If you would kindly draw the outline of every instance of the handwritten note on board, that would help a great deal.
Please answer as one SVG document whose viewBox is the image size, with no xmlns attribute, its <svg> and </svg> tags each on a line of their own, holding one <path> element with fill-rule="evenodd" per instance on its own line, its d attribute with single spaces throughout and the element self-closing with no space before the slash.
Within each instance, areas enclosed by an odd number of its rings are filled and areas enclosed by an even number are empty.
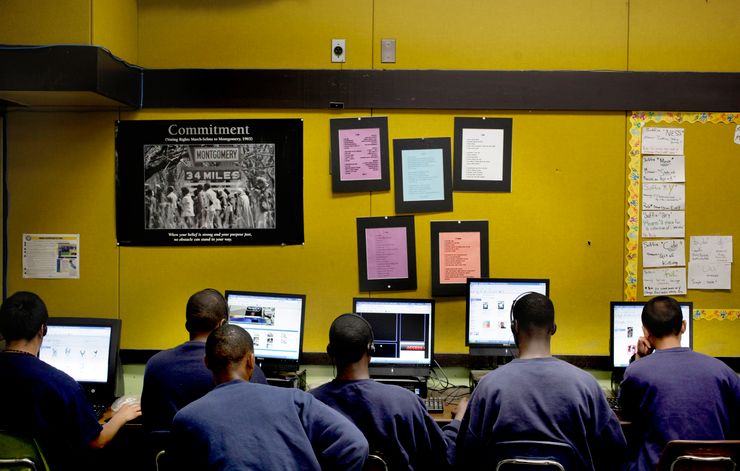
<svg viewBox="0 0 740 471">
<path fill-rule="evenodd" d="M 641 150 L 642 154 L 675 155 L 684 155 L 684 128 L 652 127 L 645 127 L 642 131 L 642 141 Z"/>
<path fill-rule="evenodd" d="M 717 262 L 733 262 L 733 240 L 732 236 L 692 236 L 690 239 L 690 261 Z"/>
<path fill-rule="evenodd" d="M 722 289 L 727 290 L 731 289 L 731 263 L 692 262 L 690 262 L 688 272 L 689 276 L 688 285 L 688 289 Z"/>
<path fill-rule="evenodd" d="M 660 156 L 658 155 L 646 155 L 643 157 L 642 178 L 644 182 L 685 182 L 685 159 L 683 155 Z"/>
<path fill-rule="evenodd" d="M 671 295 L 681 295 L 686 294 L 686 267 L 680 267 L 676 268 L 643 269 L 643 286 L 644 296 Z"/>
<path fill-rule="evenodd" d="M 660 267 L 681 266 L 685 266 L 685 244 L 684 239 L 666 239 L 664 240 L 647 240 L 642 242 L 643 252 L 643 267 L 647 268 Z"/>
<path fill-rule="evenodd" d="M 685 233 L 685 211 L 642 211 L 642 238 L 675 238 L 684 237 Z"/>
<path fill-rule="evenodd" d="M 685 210 L 685 185 L 682 183 L 644 183 L 642 194 L 642 206 L 643 210 Z"/>
</svg>

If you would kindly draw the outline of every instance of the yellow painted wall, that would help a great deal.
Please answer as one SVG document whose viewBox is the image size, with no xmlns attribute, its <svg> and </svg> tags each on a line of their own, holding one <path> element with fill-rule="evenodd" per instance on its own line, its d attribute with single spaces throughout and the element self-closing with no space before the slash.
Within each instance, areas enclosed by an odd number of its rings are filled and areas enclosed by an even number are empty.
<svg viewBox="0 0 740 471">
<path fill-rule="evenodd" d="M 0 0 L 0 44 L 16 44 L 29 45 L 52 44 L 90 44 L 91 37 L 90 14 L 90 0 Z"/>
<path fill-rule="evenodd" d="M 138 15 L 137 0 L 90 0 L 92 13 L 91 32 L 92 39 L 91 44 L 105 47 L 118 57 L 132 64 L 138 64 Z"/>
<path fill-rule="evenodd" d="M 299 292 L 308 294 L 305 351 L 323 351 L 330 320 L 349 309 L 357 290 L 356 217 L 394 215 L 393 191 L 368 194 L 332 194 L 328 166 L 330 117 L 388 115 L 390 138 L 452 136 L 454 116 L 501 116 L 513 118 L 513 193 L 454 193 L 454 212 L 416 215 L 418 290 L 389 295 L 427 298 L 430 293 L 429 221 L 453 219 L 489 219 L 491 276 L 550 277 L 559 330 L 553 342 L 556 354 L 608 354 L 608 302 L 622 299 L 624 232 L 624 187 L 627 123 L 624 113 L 582 113 L 359 110 L 355 111 L 238 110 L 152 110 L 121 114 L 123 119 L 303 117 L 304 121 L 304 175 L 305 245 L 291 247 L 117 248 L 115 242 L 113 129 L 116 113 L 10 113 L 10 261 L 9 290 L 28 289 L 40 292 L 54 314 L 117 316 L 124 320 L 123 348 L 166 348 L 184 339 L 184 305 L 189 294 L 204 287 Z M 49 35 L 89 38 L 146 67 L 283 68 L 576 69 L 725 70 L 737 55 L 738 41 L 711 42 L 711 52 L 699 56 L 666 56 L 663 41 L 645 41 L 652 24 L 695 24 L 701 32 L 740 13 L 740 4 L 727 1 L 696 2 L 679 0 L 669 9 L 666 1 L 650 2 L 615 0 L 528 0 L 521 2 L 471 0 L 459 2 L 367 0 L 337 1 L 138 0 L 136 37 L 132 39 L 131 0 L 112 6 L 101 0 L 66 3 L 81 10 L 61 25 L 54 24 L 55 8 L 48 2 L 33 2 Z M 81 280 L 22 280 L 19 236 L 24 232 L 81 233 Z M 464 301 L 439 298 L 436 346 L 439 352 L 464 352 Z M 696 347 L 715 354 L 738 355 L 737 345 L 726 342 L 740 323 L 705 322 L 696 325 Z M 7 42 L 36 41 L 28 33 L 31 16 L 19 14 L 21 2 L 0 0 L 17 19 L 17 25 L 0 15 L 0 40 Z M 379 39 L 397 38 L 397 64 L 380 64 Z M 331 38 L 347 39 L 347 64 L 330 64 L 329 46 Z M 708 39 L 694 39 L 709 48 Z"/>
</svg>

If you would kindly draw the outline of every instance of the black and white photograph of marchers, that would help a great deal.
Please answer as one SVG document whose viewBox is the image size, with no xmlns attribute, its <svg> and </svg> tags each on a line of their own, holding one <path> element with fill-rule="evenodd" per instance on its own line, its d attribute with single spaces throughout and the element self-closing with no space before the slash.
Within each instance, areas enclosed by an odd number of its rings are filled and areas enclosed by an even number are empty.
<svg viewBox="0 0 740 471">
<path fill-rule="evenodd" d="M 144 226 L 146 230 L 177 229 L 272 229 L 276 228 L 275 171 L 275 145 L 270 143 L 255 144 L 204 145 L 144 145 L 143 151 L 144 165 Z"/>
</svg>

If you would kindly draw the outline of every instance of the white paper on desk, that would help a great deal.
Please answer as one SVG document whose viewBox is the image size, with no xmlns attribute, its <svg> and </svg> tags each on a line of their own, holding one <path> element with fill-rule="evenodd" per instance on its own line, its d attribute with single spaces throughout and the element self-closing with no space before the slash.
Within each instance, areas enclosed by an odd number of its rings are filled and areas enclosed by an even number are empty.
<svg viewBox="0 0 740 471">
<path fill-rule="evenodd" d="M 685 211 L 642 211 L 642 238 L 682 238 L 685 234 Z"/>
<path fill-rule="evenodd" d="M 718 289 L 727 290 L 731 289 L 731 263 L 690 262 L 688 271 L 689 275 L 688 286 L 689 289 Z"/>
<path fill-rule="evenodd" d="M 654 127 L 645 127 L 642 131 L 642 137 L 641 154 L 672 155 L 684 155 L 684 128 Z"/>
<path fill-rule="evenodd" d="M 685 184 L 681 183 L 643 183 L 642 194 L 642 210 L 685 210 Z"/>
<path fill-rule="evenodd" d="M 685 243 L 684 239 L 664 239 L 662 240 L 646 240 L 642 242 L 643 252 L 643 268 L 661 267 L 680 266 L 685 266 Z"/>
<path fill-rule="evenodd" d="M 654 155 L 646 155 L 643 157 L 642 178 L 644 182 L 685 182 L 685 159 L 683 155 L 672 155 L 668 156 Z"/>
<path fill-rule="evenodd" d="M 678 267 L 676 268 L 669 268 L 647 269 L 643 269 L 643 286 L 644 296 L 671 295 L 681 295 L 686 294 L 686 267 Z"/>
<path fill-rule="evenodd" d="M 690 236 L 690 261 L 719 262 L 733 262 L 733 236 Z"/>
</svg>

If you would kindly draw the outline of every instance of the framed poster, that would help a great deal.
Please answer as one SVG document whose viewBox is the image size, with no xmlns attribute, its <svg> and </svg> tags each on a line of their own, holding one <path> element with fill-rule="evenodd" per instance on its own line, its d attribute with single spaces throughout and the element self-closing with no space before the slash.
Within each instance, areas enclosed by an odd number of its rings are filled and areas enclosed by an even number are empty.
<svg viewBox="0 0 740 471">
<path fill-rule="evenodd" d="M 395 217 L 381 217 L 357 218 L 358 265 L 359 269 L 359 290 L 364 291 L 416 290 L 417 285 L 415 237 L 414 216 L 397 216 Z"/>
<path fill-rule="evenodd" d="M 432 296 L 465 296 L 467 278 L 485 278 L 489 276 L 488 221 L 478 220 L 476 221 L 432 221 L 430 225 L 431 231 L 431 250 Z"/>
<path fill-rule="evenodd" d="M 128 246 L 175 246 L 299 244 L 303 242 L 303 124 L 301 119 L 267 119 L 263 120 L 182 120 L 116 121 L 116 203 L 118 244 Z"/>
<path fill-rule="evenodd" d="M 397 139 L 393 140 L 394 156 L 395 207 L 396 213 L 453 211 L 452 190 L 451 147 L 450 138 L 420 138 L 418 139 Z"/>
<path fill-rule="evenodd" d="M 390 189 L 389 155 L 388 138 L 388 124 L 387 117 L 360 117 L 356 118 L 330 119 L 332 191 L 337 192 L 381 191 Z"/>
<path fill-rule="evenodd" d="M 454 190 L 459 191 L 511 192 L 512 144 L 512 118 L 468 118 L 456 117 L 454 124 L 455 153 L 454 168 Z"/>
</svg>

